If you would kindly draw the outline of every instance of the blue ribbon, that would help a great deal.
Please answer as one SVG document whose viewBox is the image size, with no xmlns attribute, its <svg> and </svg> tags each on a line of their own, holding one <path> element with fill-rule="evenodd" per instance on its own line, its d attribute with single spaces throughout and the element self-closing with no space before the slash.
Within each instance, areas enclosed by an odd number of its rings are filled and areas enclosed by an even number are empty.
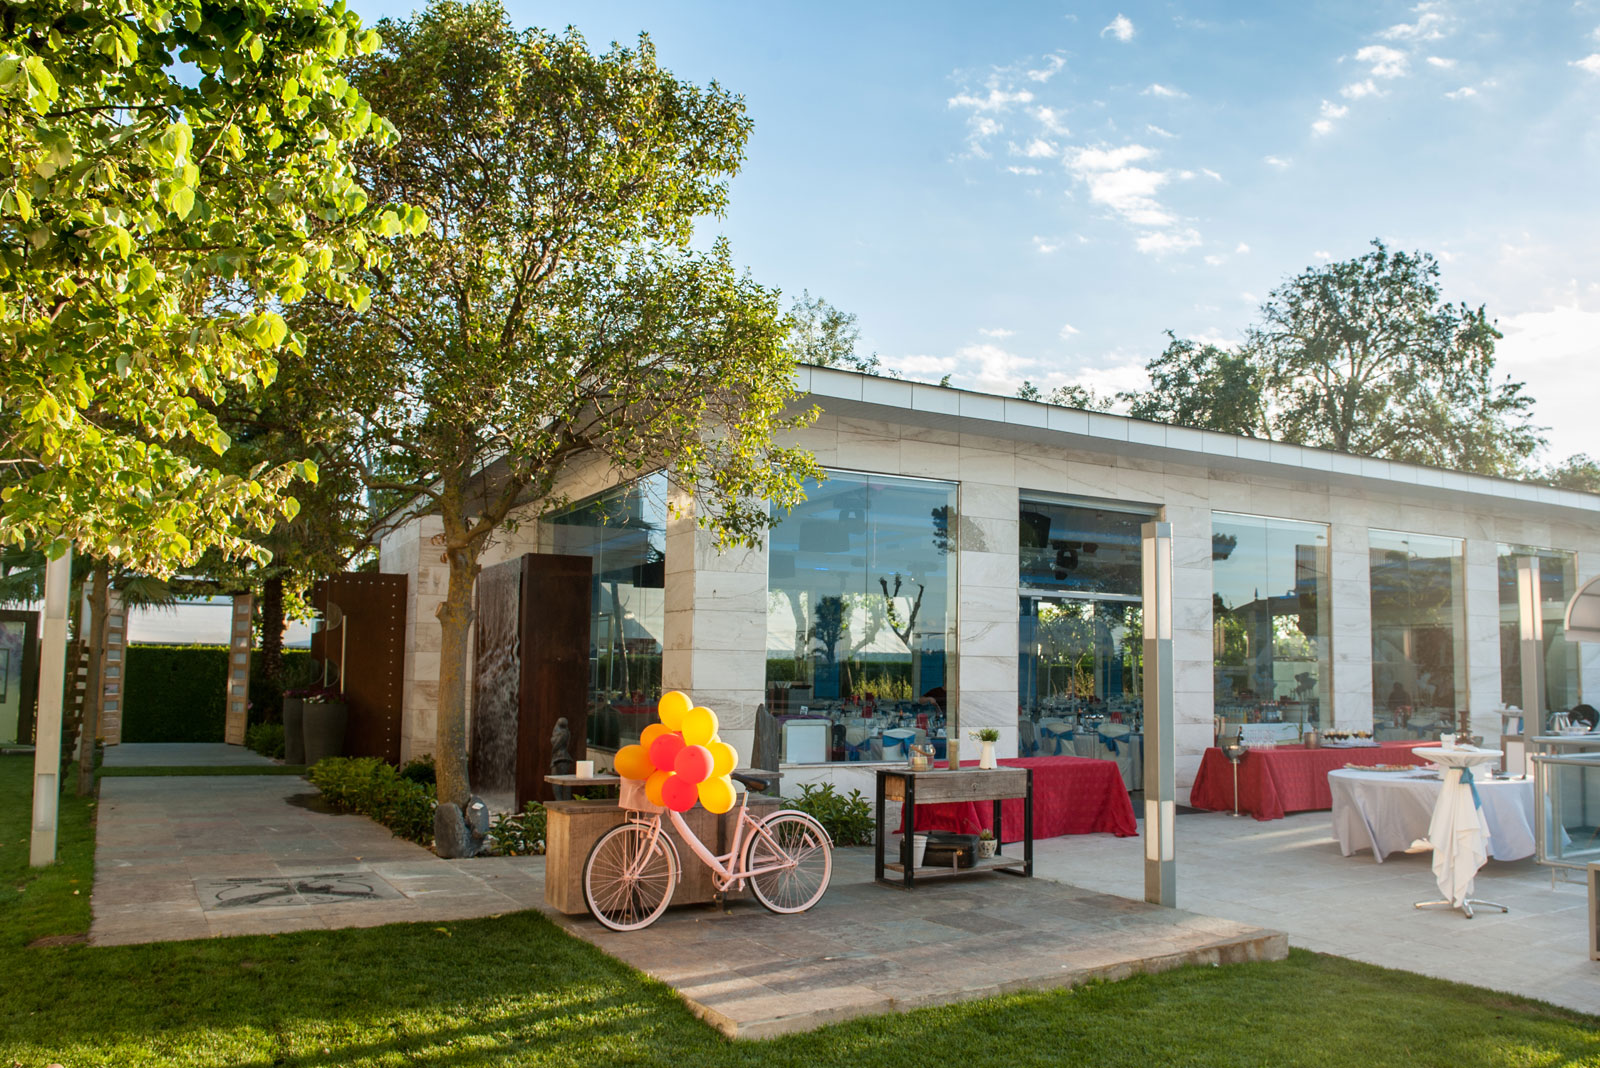
<svg viewBox="0 0 1600 1068">
<path fill-rule="evenodd" d="M 1119 742 L 1117 738 L 1103 735 L 1098 738 L 1111 755 L 1115 756 L 1119 755 Z"/>
<path fill-rule="evenodd" d="M 1481 799 L 1470 767 L 1462 767 L 1460 782 L 1469 786 L 1475 806 L 1481 810 Z"/>
<path fill-rule="evenodd" d="M 885 759 L 891 759 L 891 751 L 899 749 L 899 757 L 909 758 L 909 748 L 912 739 L 908 737 L 890 738 L 883 739 L 883 751 Z"/>
</svg>

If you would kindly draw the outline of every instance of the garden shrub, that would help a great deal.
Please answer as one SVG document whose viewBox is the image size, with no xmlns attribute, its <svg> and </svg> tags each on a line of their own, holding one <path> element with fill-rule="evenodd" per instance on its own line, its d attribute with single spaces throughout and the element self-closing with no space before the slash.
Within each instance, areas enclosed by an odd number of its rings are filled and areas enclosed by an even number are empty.
<svg viewBox="0 0 1600 1068">
<path fill-rule="evenodd" d="M 521 814 L 496 814 L 493 818 L 490 833 L 494 840 L 493 856 L 516 856 L 541 855 L 546 852 L 547 813 L 543 805 L 537 802 L 528 802 Z"/>
<path fill-rule="evenodd" d="M 283 759 L 285 751 L 285 732 L 282 723 L 257 723 L 249 726 L 246 731 L 245 742 L 246 747 L 271 759 Z"/>
<path fill-rule="evenodd" d="M 225 695 L 229 652 L 225 646 L 169 646 L 140 644 L 126 647 L 124 661 L 122 741 L 132 743 L 155 742 L 224 742 Z"/>
<path fill-rule="evenodd" d="M 402 778 L 395 767 L 377 758 L 328 757 L 320 761 L 309 770 L 308 777 L 335 809 L 364 815 L 384 825 L 400 837 L 426 845 L 432 843 L 435 800 L 435 787 Z"/>
<path fill-rule="evenodd" d="M 410 761 L 401 767 L 399 773 L 401 778 L 414 782 L 426 785 L 436 785 L 436 768 L 434 758 L 431 753 Z"/>
<path fill-rule="evenodd" d="M 806 813 L 816 819 L 829 834 L 835 845 L 842 846 L 871 844 L 874 840 L 875 821 L 869 803 L 859 791 L 853 788 L 847 796 L 838 794 L 832 784 L 802 784 L 800 798 L 786 798 L 783 803 L 785 807 Z"/>
</svg>

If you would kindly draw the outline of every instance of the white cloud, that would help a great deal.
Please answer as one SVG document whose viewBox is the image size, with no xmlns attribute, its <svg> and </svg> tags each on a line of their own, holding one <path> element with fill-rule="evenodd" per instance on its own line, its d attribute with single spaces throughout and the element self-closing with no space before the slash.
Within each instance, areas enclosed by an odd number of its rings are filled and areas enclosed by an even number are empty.
<svg viewBox="0 0 1600 1068">
<path fill-rule="evenodd" d="M 1141 91 L 1141 95 L 1172 99 L 1188 98 L 1188 93 L 1176 87 L 1164 85 L 1159 83 L 1153 83 Z"/>
<path fill-rule="evenodd" d="M 982 116 L 977 116 L 971 121 L 970 128 L 975 137 L 986 138 L 1001 132 L 1003 127 L 998 121 Z"/>
<path fill-rule="evenodd" d="M 1046 107 L 1038 107 L 1030 112 L 1035 119 L 1042 125 L 1047 132 L 1062 136 L 1070 136 L 1070 131 L 1060 120 L 1060 113 L 1054 109 Z"/>
<path fill-rule="evenodd" d="M 1155 151 L 1145 146 L 1134 144 L 1112 149 L 1096 148 L 1079 149 L 1072 156 L 1070 164 L 1075 170 L 1096 171 L 1107 171 L 1122 168 L 1131 163 L 1142 161 L 1156 155 Z"/>
<path fill-rule="evenodd" d="M 1153 255 L 1163 255 L 1185 251 L 1197 247 L 1201 242 L 1201 236 L 1195 229 L 1189 229 L 1152 232 L 1140 235 L 1136 240 L 1136 247 L 1140 252 Z"/>
<path fill-rule="evenodd" d="M 1573 61 L 1569 64 L 1596 75 L 1600 75 L 1600 53 L 1596 53 L 1579 60 Z"/>
<path fill-rule="evenodd" d="M 942 357 L 920 354 L 914 354 L 901 357 L 893 361 L 895 367 L 909 376 L 936 379 L 948 374 L 952 374 L 957 370 L 958 362 L 955 357 Z"/>
<path fill-rule="evenodd" d="M 1225 256 L 1212 254 L 1204 257 L 1204 262 L 1209 265 L 1214 266 L 1221 266 L 1226 260 Z"/>
<path fill-rule="evenodd" d="M 974 380 L 974 388 L 986 392 L 1005 395 L 1013 394 L 1023 381 L 1039 363 L 1037 359 L 1020 356 L 991 343 L 964 347 L 956 352 L 956 360 Z"/>
<path fill-rule="evenodd" d="M 1446 98 L 1453 99 L 1463 99 L 1472 97 L 1477 95 L 1477 90 L 1471 87 L 1462 87 L 1455 90 L 1447 92 L 1443 94 Z"/>
<path fill-rule="evenodd" d="M 1311 125 L 1313 132 L 1318 135 L 1325 135 L 1331 132 L 1333 128 L 1333 122 L 1326 120 L 1320 119 L 1313 122 Z"/>
<path fill-rule="evenodd" d="M 1013 104 L 1024 104 L 1033 101 L 1033 94 L 1026 90 L 1006 91 L 991 83 L 987 96 L 980 97 L 964 92 L 948 99 L 948 106 L 952 108 L 969 108 L 975 111 L 1002 111 L 1007 109 Z"/>
<path fill-rule="evenodd" d="M 1441 12 L 1442 4 L 1434 3 L 1422 3 L 1412 9 L 1419 16 L 1413 24 L 1400 23 L 1392 26 L 1377 35 L 1382 38 L 1392 40 L 1436 40 L 1445 36 L 1444 28 L 1447 24 L 1447 17 Z"/>
<path fill-rule="evenodd" d="M 1428 56 L 1426 62 L 1431 66 L 1441 69 L 1452 69 L 1457 65 L 1457 61 L 1452 58 L 1447 58 L 1435 56 Z"/>
<path fill-rule="evenodd" d="M 1201 173 L 1219 182 L 1223 180 L 1221 174 L 1208 168 L 1201 168 Z"/>
<path fill-rule="evenodd" d="M 1039 253 L 1047 255 L 1057 251 L 1060 247 L 1059 242 L 1052 239 L 1047 239 L 1041 236 L 1035 235 L 1032 239 L 1034 246 Z"/>
<path fill-rule="evenodd" d="M 1407 74 L 1408 54 L 1382 45 L 1370 45 L 1357 50 L 1355 57 L 1358 62 L 1369 64 L 1371 76 L 1385 79 L 1402 77 Z"/>
<path fill-rule="evenodd" d="M 1257 303 L 1259 299 L 1256 295 L 1248 291 L 1242 291 L 1240 294 L 1241 301 L 1248 303 Z"/>
<path fill-rule="evenodd" d="M 1347 115 L 1349 111 L 1348 105 L 1339 105 L 1327 100 L 1323 100 L 1320 105 L 1319 118 L 1312 123 L 1312 130 L 1319 135 L 1325 135 L 1333 129 L 1334 121 Z"/>
<path fill-rule="evenodd" d="M 1241 241 L 1236 247 L 1235 252 L 1237 254 L 1247 254 L 1251 251 L 1249 245 Z"/>
<path fill-rule="evenodd" d="M 1013 165 L 1006 168 L 1012 174 L 1027 176 L 1037 176 L 1043 173 L 1038 167 L 1030 166 L 1019 166 Z"/>
<path fill-rule="evenodd" d="M 1279 169 L 1286 169 L 1292 165 L 1292 159 L 1282 158 L 1273 155 L 1263 157 L 1263 161 L 1269 165 Z"/>
<path fill-rule="evenodd" d="M 1147 124 L 1146 131 L 1162 138 L 1171 139 L 1176 137 L 1176 135 L 1158 126 L 1151 124 Z"/>
<path fill-rule="evenodd" d="M 1060 339 L 1066 340 L 1072 336 L 1080 333 L 1080 331 L 1069 323 L 1063 324 L 1059 332 Z"/>
<path fill-rule="evenodd" d="M 1549 426 L 1550 457 L 1557 460 L 1580 451 L 1594 455 L 1592 398 L 1587 390 L 1572 388 L 1574 382 L 1592 380 L 1593 369 L 1600 360 L 1600 307 L 1572 293 L 1555 306 L 1501 317 L 1496 324 L 1504 336 L 1495 349 L 1497 372 L 1526 382 L 1529 394 L 1538 400 L 1538 422 Z"/>
<path fill-rule="evenodd" d="M 1064 67 L 1065 61 L 1064 57 L 1054 54 L 1045 57 L 1045 66 L 1042 68 L 1026 70 L 1026 76 L 1029 80 L 1040 83 L 1047 82 Z"/>
<path fill-rule="evenodd" d="M 1326 261 L 1327 260 L 1331 260 L 1332 256 L 1331 252 L 1324 250 L 1318 250 L 1313 253 L 1314 258 Z"/>
<path fill-rule="evenodd" d="M 1015 331 L 1003 327 L 1001 328 L 981 328 L 977 331 L 982 335 L 993 338 L 1001 339 L 1015 335 Z"/>
<path fill-rule="evenodd" d="M 1348 84 L 1340 89 L 1340 94 L 1346 98 L 1354 100 L 1364 98 L 1368 96 L 1382 95 L 1382 92 L 1371 78 L 1358 82 Z"/>
<path fill-rule="evenodd" d="M 1055 145 L 1043 139 L 1035 138 L 1026 145 L 1021 153 L 1029 158 L 1052 158 L 1056 156 L 1058 151 Z"/>
<path fill-rule="evenodd" d="M 1185 181 L 1193 179 L 1195 176 L 1195 172 L 1190 170 L 1185 169 L 1177 172 L 1178 179 Z"/>
<path fill-rule="evenodd" d="M 1129 41 L 1135 36 L 1136 30 L 1131 20 L 1120 13 L 1099 33 L 1101 37 L 1111 36 L 1117 40 L 1125 43 Z"/>
</svg>

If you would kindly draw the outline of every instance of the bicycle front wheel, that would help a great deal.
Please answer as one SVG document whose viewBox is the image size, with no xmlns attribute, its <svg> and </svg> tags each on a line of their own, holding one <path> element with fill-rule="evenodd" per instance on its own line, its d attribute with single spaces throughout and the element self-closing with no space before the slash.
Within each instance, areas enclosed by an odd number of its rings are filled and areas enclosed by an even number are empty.
<svg viewBox="0 0 1600 1068">
<path fill-rule="evenodd" d="M 791 914 L 808 910 L 822 899 L 831 877 L 831 841 L 826 831 L 817 821 L 801 813 L 788 811 L 774 814 L 761 822 L 755 830 L 745 849 L 744 870 L 760 873 L 748 876 L 752 891 L 759 902 L 774 913 Z"/>
<path fill-rule="evenodd" d="M 589 911 L 604 926 L 617 931 L 633 931 L 649 926 L 664 912 L 670 901 L 678 874 L 677 855 L 659 826 L 630 822 L 615 828 L 600 838 L 590 852 L 583 869 L 584 898 Z"/>
</svg>

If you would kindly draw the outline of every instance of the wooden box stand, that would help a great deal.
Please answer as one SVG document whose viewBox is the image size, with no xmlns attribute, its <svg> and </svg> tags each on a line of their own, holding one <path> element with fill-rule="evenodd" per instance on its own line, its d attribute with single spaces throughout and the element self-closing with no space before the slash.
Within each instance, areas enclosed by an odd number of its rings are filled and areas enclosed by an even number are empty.
<svg viewBox="0 0 1600 1068">
<path fill-rule="evenodd" d="M 573 915 L 586 913 L 582 883 L 583 867 L 596 841 L 611 829 L 623 823 L 628 813 L 613 800 L 579 801 L 546 802 L 547 813 L 545 883 L 545 903 L 563 914 Z M 677 846 L 683 872 L 671 899 L 674 905 L 705 903 L 715 898 L 710 869 L 683 842 L 664 815 L 662 825 Z M 682 815 L 707 848 L 719 856 L 728 850 L 737 818 L 738 807 L 718 817 L 698 805 Z M 751 815 L 759 820 L 779 808 L 779 798 L 746 794 Z"/>
<path fill-rule="evenodd" d="M 960 875 L 995 870 L 1021 876 L 1033 875 L 1033 772 L 1031 768 L 1010 768 L 913 771 L 901 768 L 878 768 L 876 775 L 876 831 L 875 878 L 878 882 L 912 890 L 916 881 L 927 877 Z M 992 827 L 996 838 L 996 853 L 991 859 L 977 859 L 971 868 L 922 867 L 914 870 L 910 865 L 886 861 L 885 852 L 890 830 L 885 824 L 886 800 L 903 802 L 905 835 L 915 834 L 915 813 L 917 804 L 993 801 Z M 1001 843 L 1002 799 L 1024 800 L 1023 857 L 1005 857 Z M 885 878 L 885 870 L 901 873 L 896 878 Z"/>
</svg>

